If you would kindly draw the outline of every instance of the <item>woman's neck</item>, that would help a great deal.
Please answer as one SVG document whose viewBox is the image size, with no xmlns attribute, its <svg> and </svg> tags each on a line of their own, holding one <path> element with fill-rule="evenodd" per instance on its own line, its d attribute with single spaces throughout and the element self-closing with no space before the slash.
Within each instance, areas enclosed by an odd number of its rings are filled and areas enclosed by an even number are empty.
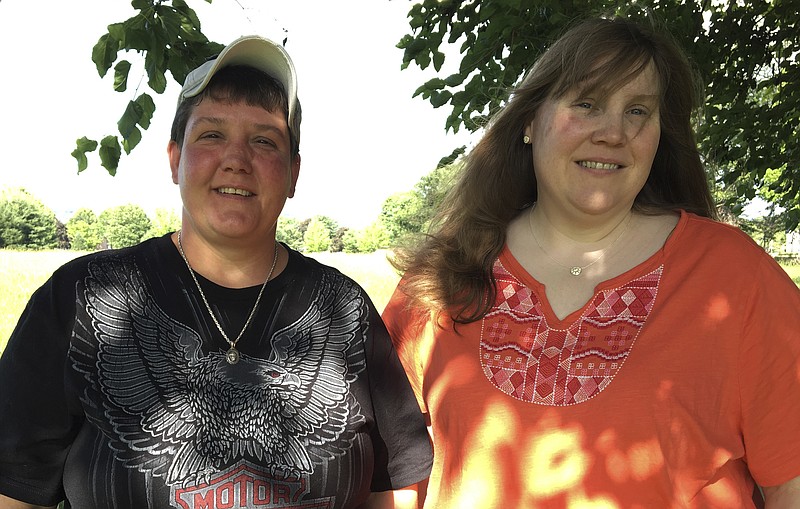
<svg viewBox="0 0 800 509">
<path fill-rule="evenodd" d="M 539 239 L 543 242 L 576 248 L 580 247 L 589 250 L 600 248 L 614 241 L 623 230 L 627 228 L 631 221 L 634 213 L 628 208 L 621 209 L 598 215 L 582 214 L 563 214 L 535 203 L 528 211 L 530 228 Z"/>
<path fill-rule="evenodd" d="M 280 273 L 286 265 L 288 258 L 288 253 L 274 240 L 270 243 L 265 243 L 256 249 L 245 249 L 228 246 L 220 247 L 205 241 L 198 236 L 192 235 L 186 231 L 173 233 L 173 242 L 178 249 L 182 249 L 187 261 L 193 270 L 207 279 L 219 285 L 230 288 L 243 288 L 262 284 L 267 276 L 273 263 L 273 257 L 277 256 L 276 265 L 272 277 Z"/>
</svg>

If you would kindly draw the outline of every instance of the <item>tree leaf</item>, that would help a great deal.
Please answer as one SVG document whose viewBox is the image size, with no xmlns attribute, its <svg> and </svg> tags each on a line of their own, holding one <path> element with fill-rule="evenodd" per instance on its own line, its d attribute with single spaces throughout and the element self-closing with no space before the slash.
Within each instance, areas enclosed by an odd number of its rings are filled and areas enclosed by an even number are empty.
<svg viewBox="0 0 800 509">
<path fill-rule="evenodd" d="M 124 22 L 120 23 L 115 23 L 107 26 L 109 36 L 117 41 L 117 49 L 121 49 L 121 44 L 125 37 L 126 32 Z"/>
<path fill-rule="evenodd" d="M 117 136 L 110 135 L 103 138 L 100 143 L 99 154 L 101 160 L 101 164 L 111 176 L 115 176 L 121 154 L 121 150 Z"/>
<path fill-rule="evenodd" d="M 436 108 L 440 107 L 445 104 L 446 104 L 448 100 L 452 97 L 452 93 L 448 91 L 444 91 L 442 92 L 438 92 L 431 95 L 430 101 L 433 107 Z"/>
<path fill-rule="evenodd" d="M 154 113 L 156 109 L 155 103 L 150 95 L 143 93 L 136 100 L 136 102 L 141 109 L 140 117 L 137 122 L 144 130 L 148 129 Z"/>
<path fill-rule="evenodd" d="M 126 154 L 130 154 L 130 153 L 141 140 L 142 136 L 141 132 L 138 128 L 134 127 L 132 131 L 129 132 L 128 136 L 123 138 L 122 146 Z"/>
<path fill-rule="evenodd" d="M 434 68 L 437 72 L 440 71 L 445 59 L 445 55 L 444 53 L 440 51 L 436 51 L 433 57 L 433 62 Z"/>
<path fill-rule="evenodd" d="M 129 101 L 125 111 L 117 123 L 119 131 L 123 138 L 123 139 L 127 139 L 134 131 L 138 131 L 135 124 L 139 123 L 143 113 L 143 109 L 141 105 L 134 101 Z"/>
<path fill-rule="evenodd" d="M 93 48 L 92 53 L 92 61 L 95 63 L 99 76 L 104 77 L 116 58 L 119 47 L 119 40 L 107 33 L 100 37 L 100 38 Z"/>
<path fill-rule="evenodd" d="M 127 81 L 131 65 L 127 60 L 122 60 L 115 66 L 114 85 L 114 90 L 118 92 L 124 92 L 127 88 Z"/>
<path fill-rule="evenodd" d="M 79 173 L 85 170 L 88 166 L 88 161 L 86 155 L 87 152 L 91 152 L 96 149 L 98 144 L 97 141 L 89 139 L 84 136 L 76 141 L 76 149 L 70 154 L 77 160 L 78 166 L 78 171 Z"/>
<path fill-rule="evenodd" d="M 178 11 L 170 6 L 164 5 L 160 5 L 157 10 L 157 21 L 167 40 L 173 42 L 178 41 L 185 31 L 183 26 L 184 18 Z"/>
<path fill-rule="evenodd" d="M 187 23 L 184 24 L 184 29 L 190 28 L 199 32 L 201 24 L 196 12 L 189 7 L 184 0 L 173 0 L 172 5 L 173 8 L 184 17 Z"/>
<path fill-rule="evenodd" d="M 166 69 L 164 66 L 163 50 L 160 52 L 150 50 L 147 54 L 145 60 L 145 68 L 149 78 L 148 83 L 151 89 L 160 94 L 165 91 L 167 83 L 165 73 Z"/>
</svg>

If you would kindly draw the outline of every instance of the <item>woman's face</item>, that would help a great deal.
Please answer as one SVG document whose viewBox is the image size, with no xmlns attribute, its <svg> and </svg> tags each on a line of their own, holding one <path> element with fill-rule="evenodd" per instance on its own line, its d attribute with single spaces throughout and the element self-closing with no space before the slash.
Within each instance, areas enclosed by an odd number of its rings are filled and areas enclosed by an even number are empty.
<svg viewBox="0 0 800 509">
<path fill-rule="evenodd" d="M 170 142 L 169 152 L 173 181 L 180 186 L 184 209 L 184 228 L 192 230 L 211 242 L 249 242 L 264 246 L 266 240 L 274 240 L 276 223 L 287 198 L 293 196 L 300 165 L 299 156 L 292 158 L 289 131 L 284 115 L 242 102 L 231 103 L 205 97 L 194 109 L 188 121 L 183 146 L 179 147 L 175 141 Z"/>
<path fill-rule="evenodd" d="M 577 89 L 570 90 L 560 98 L 551 98 L 544 102 L 525 132 L 531 139 L 534 169 L 538 191 L 537 206 L 566 218 L 581 219 L 587 214 L 593 217 L 621 213 L 630 209 L 636 197 L 646 182 L 658 147 L 660 136 L 659 97 L 659 80 L 654 66 L 651 62 L 638 76 L 617 90 L 604 96 L 594 93 L 583 93 Z"/>
</svg>

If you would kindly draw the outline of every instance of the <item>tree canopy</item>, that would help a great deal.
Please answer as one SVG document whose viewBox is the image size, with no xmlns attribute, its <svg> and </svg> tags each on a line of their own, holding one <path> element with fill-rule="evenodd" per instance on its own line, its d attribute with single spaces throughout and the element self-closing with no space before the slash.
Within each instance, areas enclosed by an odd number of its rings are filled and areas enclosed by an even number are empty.
<svg viewBox="0 0 800 509">
<path fill-rule="evenodd" d="M 33 250 L 52 249 L 59 247 L 59 223 L 54 213 L 41 202 L 23 189 L 13 189 L 0 192 L 0 248 L 25 249 Z"/>
<path fill-rule="evenodd" d="M 67 229 L 71 244 L 72 249 L 83 251 L 88 251 L 96 249 L 103 244 L 104 236 L 100 228 L 97 217 L 91 209 L 87 208 L 80 208 L 67 222 Z"/>
<path fill-rule="evenodd" d="M 446 128 L 456 132 L 462 127 L 471 131 L 479 130 L 507 98 L 509 93 L 545 48 L 573 22 L 592 15 L 620 15 L 635 19 L 649 19 L 666 28 L 686 51 L 705 85 L 706 101 L 698 126 L 698 142 L 717 185 L 734 189 L 726 195 L 735 209 L 764 189 L 770 200 L 787 209 L 788 227 L 792 230 L 800 221 L 800 78 L 800 30 L 800 0 L 757 0 L 748 2 L 663 0 L 626 3 L 598 0 L 425 0 L 411 7 L 409 14 L 411 32 L 397 44 L 404 50 L 403 69 L 412 64 L 424 69 L 430 66 L 443 75 L 448 44 L 458 45 L 460 61 L 455 72 L 430 79 L 414 92 L 435 107 L 450 107 Z M 777 178 L 765 179 L 768 173 L 779 173 Z"/>
<path fill-rule="evenodd" d="M 103 233 L 106 246 L 110 248 L 122 248 L 131 246 L 141 242 L 151 227 L 151 221 L 142 208 L 137 205 L 122 205 L 103 211 L 98 218 L 98 223 Z"/>
<path fill-rule="evenodd" d="M 147 85 L 151 91 L 161 95 L 166 89 L 168 71 L 177 83 L 182 84 L 189 72 L 212 56 L 218 54 L 224 46 L 208 40 L 201 31 L 199 18 L 184 0 L 132 0 L 131 5 L 138 12 L 125 21 L 108 25 L 108 31 L 100 37 L 93 49 L 91 57 L 100 77 L 104 77 L 114 64 L 114 91 L 125 93 L 132 64 L 127 58 L 129 52 L 136 53 L 143 57 L 144 71 L 148 77 Z M 99 147 L 99 155 L 102 165 L 111 175 L 115 175 L 123 149 L 128 155 L 142 139 L 141 129 L 147 130 L 156 108 L 151 95 L 146 92 L 137 93 L 136 98 L 131 100 L 117 123 L 118 133 L 105 136 L 100 142 L 84 137 L 78 139 L 72 155 L 77 160 L 79 173 L 88 167 L 87 152 L 93 152 Z"/>
<path fill-rule="evenodd" d="M 785 209 L 788 229 L 794 229 L 800 221 L 800 67 L 800 0 L 755 0 L 746 2 L 697 0 L 648 0 L 629 2 L 602 0 L 423 0 L 412 5 L 408 14 L 410 31 L 397 45 L 404 50 L 401 69 L 413 64 L 423 69 L 431 67 L 440 75 L 421 85 L 415 93 L 435 106 L 451 109 L 444 128 L 457 132 L 461 128 L 478 131 L 507 98 L 509 92 L 548 45 L 572 22 L 588 16 L 613 15 L 654 20 L 667 28 L 688 53 L 706 87 L 706 104 L 698 125 L 698 140 L 713 178 L 728 209 L 737 213 L 745 202 L 758 194 Z M 133 64 L 127 57 L 138 52 L 150 91 L 160 94 L 165 90 L 168 75 L 181 84 L 188 72 L 224 47 L 208 39 L 202 32 L 199 18 L 184 0 L 131 0 L 136 13 L 126 21 L 110 24 L 93 49 L 92 58 L 101 77 L 114 68 L 114 90 L 124 93 Z M 99 141 L 81 137 L 73 153 L 80 172 L 87 167 L 87 153 L 98 150 L 101 163 L 113 176 L 123 151 L 130 153 L 139 142 L 156 109 L 151 95 L 138 89 L 117 123 L 118 134 L 109 134 Z M 446 58 L 458 59 L 455 72 L 444 75 Z M 451 43 L 459 49 L 456 55 L 445 52 Z M 457 148 L 446 163 L 461 153 Z"/>
</svg>

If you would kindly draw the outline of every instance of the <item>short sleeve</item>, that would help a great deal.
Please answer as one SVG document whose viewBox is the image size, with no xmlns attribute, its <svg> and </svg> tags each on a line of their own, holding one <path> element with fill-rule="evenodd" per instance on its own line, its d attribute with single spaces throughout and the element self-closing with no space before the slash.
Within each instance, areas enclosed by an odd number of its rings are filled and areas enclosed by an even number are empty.
<svg viewBox="0 0 800 509">
<path fill-rule="evenodd" d="M 745 336 L 740 361 L 740 381 L 742 421 L 746 460 L 754 478 L 761 486 L 775 486 L 800 475 L 800 291 L 779 265 L 766 255 L 753 274 L 753 286 L 746 317 Z"/>
<path fill-rule="evenodd" d="M 40 505 L 54 505 L 64 498 L 61 481 L 65 460 L 76 432 L 77 427 L 65 396 L 64 375 L 68 338 L 58 319 L 58 298 L 54 293 L 52 279 L 34 293 L 11 336 L 0 360 L 0 492 L 13 498 Z"/>
<path fill-rule="evenodd" d="M 433 462 L 433 454 L 424 419 L 383 322 L 374 307 L 370 302 L 370 344 L 367 349 L 367 359 L 370 381 L 370 388 L 376 426 L 379 436 L 374 439 L 375 445 L 376 473 L 371 486 L 371 491 L 383 491 L 403 488 L 428 478 Z"/>
</svg>

